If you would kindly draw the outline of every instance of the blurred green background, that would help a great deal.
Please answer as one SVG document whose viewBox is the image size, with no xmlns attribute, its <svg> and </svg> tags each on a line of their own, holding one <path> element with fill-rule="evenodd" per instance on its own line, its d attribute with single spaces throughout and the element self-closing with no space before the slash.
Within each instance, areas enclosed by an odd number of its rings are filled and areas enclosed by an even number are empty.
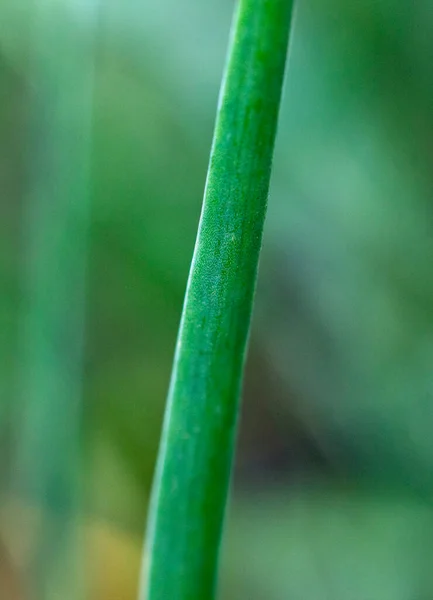
<svg viewBox="0 0 433 600">
<path fill-rule="evenodd" d="M 131 600 L 136 597 L 144 524 L 182 300 L 198 222 L 219 87 L 234 1 L 166 0 L 0 0 L 0 597 L 14 599 Z M 247 370 L 236 466 L 224 540 L 219 598 L 223 600 L 426 600 L 433 597 L 431 554 L 433 550 L 433 105 L 433 3 L 423 0 L 411 3 L 400 0 L 300 0 L 296 3 Z"/>
</svg>

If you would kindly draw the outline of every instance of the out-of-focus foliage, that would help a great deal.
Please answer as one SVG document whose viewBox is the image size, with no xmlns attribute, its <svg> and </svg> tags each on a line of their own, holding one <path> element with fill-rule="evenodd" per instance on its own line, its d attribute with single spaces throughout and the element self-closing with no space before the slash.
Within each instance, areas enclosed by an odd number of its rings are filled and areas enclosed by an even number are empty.
<svg viewBox="0 0 433 600">
<path fill-rule="evenodd" d="M 316 600 L 331 598 L 411 599 L 431 597 L 433 587 L 427 561 L 432 515 L 428 500 L 433 485 L 432 302 L 433 218 L 431 152 L 433 141 L 433 11 L 427 0 L 407 4 L 397 0 L 298 0 L 275 161 L 246 388 L 238 462 L 224 554 L 221 597 L 278 600 L 289 597 Z M 142 530 L 181 305 L 199 214 L 217 97 L 233 2 L 100 0 L 97 24 L 90 181 L 91 213 L 87 275 L 86 347 L 84 352 L 82 467 L 87 548 L 94 600 L 107 597 L 101 581 L 119 567 L 126 574 L 113 583 L 113 598 L 133 598 Z M 27 124 L 32 107 L 31 36 L 34 2 L 3 0 L 0 5 L 0 346 L 2 537 L 19 573 L 27 552 L 21 543 L 28 521 L 10 494 L 15 456 L 22 440 L 14 424 L 14 412 L 21 399 L 19 331 L 26 313 L 23 222 L 29 210 L 28 191 L 32 161 Z M 52 27 L 71 27 L 79 39 L 89 25 L 86 3 L 77 1 L 69 21 L 59 24 L 61 0 L 52 0 Z"/>
</svg>

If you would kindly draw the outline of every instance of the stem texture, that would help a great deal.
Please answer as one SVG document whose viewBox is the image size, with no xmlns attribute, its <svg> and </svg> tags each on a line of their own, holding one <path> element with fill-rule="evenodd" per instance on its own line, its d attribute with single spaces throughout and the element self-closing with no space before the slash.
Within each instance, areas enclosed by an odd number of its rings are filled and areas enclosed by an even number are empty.
<svg viewBox="0 0 433 600">
<path fill-rule="evenodd" d="M 287 50 L 292 0 L 241 0 L 237 6 L 226 68 L 223 80 L 200 223 L 187 289 L 179 333 L 150 511 L 141 595 L 141 600 L 209 600 L 214 597 L 219 549 L 230 476 L 246 346 L 248 338 L 267 201 L 273 151 Z"/>
</svg>

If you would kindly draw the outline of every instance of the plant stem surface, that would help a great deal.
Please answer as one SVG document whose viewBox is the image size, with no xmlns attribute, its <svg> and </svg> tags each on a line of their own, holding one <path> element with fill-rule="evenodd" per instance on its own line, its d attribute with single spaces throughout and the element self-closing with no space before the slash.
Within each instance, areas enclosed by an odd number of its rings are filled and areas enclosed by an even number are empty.
<svg viewBox="0 0 433 600">
<path fill-rule="evenodd" d="M 267 201 L 273 152 L 287 51 L 292 0 L 242 0 L 237 4 L 226 67 L 221 89 L 215 130 L 198 234 L 188 282 L 177 345 L 150 510 L 140 599 L 145 600 L 210 600 L 215 594 L 218 557 L 229 484 L 245 354 L 247 345 Z"/>
</svg>

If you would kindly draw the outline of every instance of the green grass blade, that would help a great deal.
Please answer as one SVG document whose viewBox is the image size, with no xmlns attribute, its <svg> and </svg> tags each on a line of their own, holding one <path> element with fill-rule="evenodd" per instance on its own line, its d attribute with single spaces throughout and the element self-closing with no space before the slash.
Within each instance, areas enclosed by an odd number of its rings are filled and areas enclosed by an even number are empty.
<svg viewBox="0 0 433 600">
<path fill-rule="evenodd" d="M 286 57 L 292 0 L 240 0 L 235 18 L 227 65 L 222 87 L 200 225 L 191 269 L 178 339 L 150 515 L 141 598 L 149 600 L 209 600 L 214 594 L 219 549 L 230 475 L 242 377 L 267 201 L 273 151 Z"/>
<path fill-rule="evenodd" d="M 77 539 L 77 526 L 79 503 L 79 482 L 84 339 L 85 297 L 85 277 L 90 209 L 90 189 L 91 128 L 98 0 L 87 2 L 85 15 L 87 23 L 80 24 L 80 7 L 72 0 L 53 4 L 37 0 L 33 6 L 30 45 L 29 79 L 32 92 L 29 125 L 29 185 L 24 217 L 25 262 L 23 276 L 22 352 L 20 370 L 21 400 L 17 417 L 17 443 L 14 488 L 27 505 L 40 511 L 40 529 L 32 544 L 26 567 L 28 598 L 48 600 L 59 595 L 61 589 L 64 598 L 80 598 L 82 572 Z"/>
</svg>

